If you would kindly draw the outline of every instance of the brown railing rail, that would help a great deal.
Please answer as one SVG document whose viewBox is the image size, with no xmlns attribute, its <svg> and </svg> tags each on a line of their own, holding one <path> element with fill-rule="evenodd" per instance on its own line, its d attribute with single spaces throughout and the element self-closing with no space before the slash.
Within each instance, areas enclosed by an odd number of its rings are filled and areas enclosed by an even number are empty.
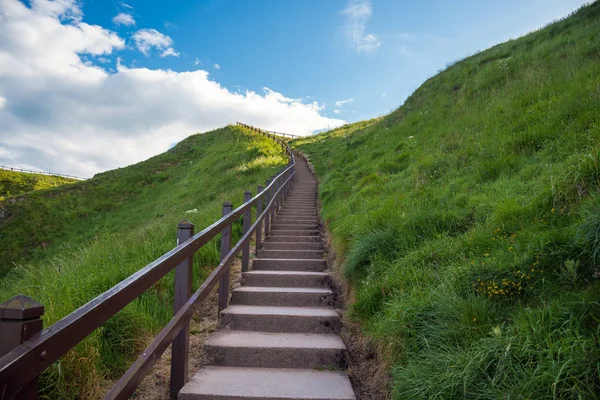
<svg viewBox="0 0 600 400">
<path fill-rule="evenodd" d="M 0 165 L 0 169 L 10 171 L 27 173 L 34 174 L 50 176 L 54 176 L 73 179 L 78 180 L 86 180 L 86 178 L 84 178 L 76 176 L 57 173 L 48 172 L 31 170 L 23 169 L 19 168 Z"/>
<path fill-rule="evenodd" d="M 215 286 L 219 284 L 219 311 L 227 306 L 229 294 L 229 267 L 237 255 L 242 251 L 242 273 L 247 270 L 249 262 L 249 248 L 251 237 L 256 233 L 256 249 L 260 248 L 263 235 L 268 233 L 270 222 L 281 207 L 295 179 L 295 164 L 294 155 L 284 141 L 270 133 L 239 123 L 237 124 L 269 137 L 281 144 L 289 159 L 288 165 L 277 175 L 268 180 L 264 189 L 259 185 L 257 195 L 253 197 L 246 191 L 244 204 L 233 210 L 231 203 L 226 202 L 223 207 L 223 217 L 197 234 L 193 234 L 194 226 L 188 221 L 182 221 L 178 226 L 178 246 L 46 329 L 42 330 L 40 317 L 43 313 L 43 306 L 24 296 L 18 296 L 0 305 L 0 400 L 11 399 L 16 395 L 19 399 L 37 399 L 37 379 L 42 372 L 169 272 L 175 268 L 175 289 L 174 316 L 105 397 L 105 399 L 128 399 L 171 343 L 172 347 L 170 393 L 174 399 L 187 378 L 189 323 L 194 312 Z M 192 258 L 195 252 L 221 232 L 221 262 L 195 292 L 191 293 Z M 243 237 L 231 248 L 231 225 L 243 215 Z M 252 206 L 257 209 L 255 222 L 251 222 Z"/>
<path fill-rule="evenodd" d="M 280 136 L 286 138 L 290 138 L 292 139 L 302 137 L 299 135 L 294 135 L 292 134 L 273 131 L 267 131 L 263 130 L 238 122 L 237 121 L 237 125 L 247 128 L 259 133 L 264 134 L 271 134 L 272 137 L 275 137 Z"/>
</svg>

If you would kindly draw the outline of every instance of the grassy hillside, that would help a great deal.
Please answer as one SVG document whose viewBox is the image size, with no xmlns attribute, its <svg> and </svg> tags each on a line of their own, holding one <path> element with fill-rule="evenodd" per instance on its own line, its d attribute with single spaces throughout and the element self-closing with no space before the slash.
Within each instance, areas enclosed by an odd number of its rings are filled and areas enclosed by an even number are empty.
<svg viewBox="0 0 600 400">
<path fill-rule="evenodd" d="M 343 261 L 343 271 L 355 291 L 350 314 L 362 323 L 365 334 L 378 342 L 391 366 L 395 399 L 503 398 L 599 398 L 600 387 L 600 3 L 596 2 L 566 19 L 524 37 L 504 43 L 456 63 L 423 84 L 398 110 L 383 118 L 367 121 L 294 142 L 294 146 L 309 155 L 320 179 L 323 216 L 332 234 L 334 246 Z"/>
<path fill-rule="evenodd" d="M 167 152 L 138 164 L 100 174 L 87 181 L 44 191 L 37 191 L 1 204 L 7 216 L 0 228 L 1 265 L 6 276 L 0 282 L 0 302 L 22 292 L 47 306 L 43 323 L 48 326 L 174 247 L 177 223 L 182 219 L 190 219 L 199 231 L 221 216 L 222 203 L 230 199 L 236 207 L 242 202 L 244 189 L 256 193 L 256 187 L 287 163 L 285 156 L 270 139 L 250 134 L 238 127 L 229 127 L 208 133 L 189 137 Z M 150 335 L 163 327 L 172 315 L 173 277 L 168 275 L 87 339 L 43 375 L 41 387 L 48 398 L 99 398 L 106 381 L 120 376 L 144 347 Z M 194 259 L 194 288 L 198 285 L 219 262 L 219 243 L 215 240 L 203 248 Z M 235 225 L 234 234 L 240 235 L 241 226 Z M 19 264 L 6 271 L 10 261 Z"/>
<path fill-rule="evenodd" d="M 19 195 L 30 191 L 47 189 L 71 183 L 77 182 L 77 180 L 73 179 L 54 176 L 17 172 L 16 171 L 0 170 L 0 201 L 5 197 Z"/>
</svg>

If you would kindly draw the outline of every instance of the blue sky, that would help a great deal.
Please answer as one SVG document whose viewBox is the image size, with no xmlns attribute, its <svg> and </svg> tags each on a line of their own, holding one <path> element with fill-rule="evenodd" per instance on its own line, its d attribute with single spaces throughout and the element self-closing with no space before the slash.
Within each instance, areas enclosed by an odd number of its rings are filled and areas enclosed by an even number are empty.
<svg viewBox="0 0 600 400">
<path fill-rule="evenodd" d="M 422 0 L 418 1 L 382 0 L 206 0 L 202 1 L 94 0 L 0 0 L 0 164 L 84 176 L 133 163 L 162 152 L 187 136 L 242 121 L 262 128 L 305 135 L 341 124 L 383 115 L 395 109 L 425 80 L 451 62 L 538 28 L 575 10 L 585 2 L 581 0 Z"/>
<path fill-rule="evenodd" d="M 179 57 L 142 57 L 135 51 L 123 52 L 123 62 L 153 68 L 169 68 L 180 72 L 198 67 L 210 71 L 212 78 L 231 89 L 251 89 L 259 92 L 264 86 L 293 98 L 310 97 L 326 105 L 325 114 L 351 121 L 360 120 L 387 113 L 396 107 L 427 78 L 450 62 L 509 39 L 521 36 L 575 10 L 586 2 L 579 0 L 536 0 L 468 1 L 432 0 L 410 1 L 388 0 L 370 2 L 371 17 L 366 20 L 365 32 L 373 34 L 381 44 L 371 52 L 359 51 L 347 37 L 348 16 L 344 12 L 353 2 L 328 0 L 284 1 L 225 1 L 221 0 L 169 2 L 159 1 L 119 1 L 89 0 L 84 2 L 83 11 L 88 22 L 110 27 L 125 36 L 140 28 L 154 28 L 172 38 Z M 112 20 L 117 11 L 132 15 L 137 25 L 115 27 Z M 334 114 L 336 101 L 353 98 L 353 103 L 343 105 L 341 114 Z"/>
</svg>

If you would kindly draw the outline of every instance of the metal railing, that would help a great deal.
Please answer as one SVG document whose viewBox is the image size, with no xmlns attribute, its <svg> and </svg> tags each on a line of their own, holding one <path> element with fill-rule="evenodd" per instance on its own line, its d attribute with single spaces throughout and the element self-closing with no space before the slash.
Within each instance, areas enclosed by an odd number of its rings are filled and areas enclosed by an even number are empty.
<svg viewBox="0 0 600 400">
<path fill-rule="evenodd" d="M 85 180 L 88 178 L 84 178 L 76 176 L 57 173 L 48 172 L 31 170 L 23 169 L 19 168 L 0 165 L 0 169 L 10 171 L 26 173 L 42 175 L 49 176 L 53 176 L 66 178 L 78 180 Z"/>
<path fill-rule="evenodd" d="M 171 343 L 172 345 L 170 391 L 171 397 L 175 398 L 187 379 L 190 318 L 215 286 L 219 283 L 218 302 L 219 311 L 227 307 L 229 295 L 229 268 L 238 253 L 242 252 L 242 272 L 248 271 L 251 237 L 256 234 L 256 248 L 259 249 L 275 216 L 279 211 L 295 179 L 295 162 L 294 155 L 284 141 L 268 133 L 240 124 L 270 137 L 282 146 L 289 160 L 288 164 L 279 174 L 266 181 L 265 187 L 259 186 L 256 197 L 247 191 L 242 205 L 234 210 L 230 202 L 223 203 L 223 217 L 195 235 L 194 226 L 190 221 L 183 221 L 178 224 L 177 246 L 162 256 L 46 329 L 42 330 L 43 305 L 21 295 L 0 304 L 0 399 L 33 399 L 37 398 L 37 379 L 42 372 L 168 273 L 175 268 L 174 316 L 108 393 L 104 399 L 128 399 Z M 192 259 L 194 254 L 221 232 L 221 262 L 195 292 L 191 294 Z M 243 237 L 231 248 L 231 226 L 241 215 L 243 219 Z M 256 207 L 256 220 L 252 222 L 252 207 Z"/>
</svg>

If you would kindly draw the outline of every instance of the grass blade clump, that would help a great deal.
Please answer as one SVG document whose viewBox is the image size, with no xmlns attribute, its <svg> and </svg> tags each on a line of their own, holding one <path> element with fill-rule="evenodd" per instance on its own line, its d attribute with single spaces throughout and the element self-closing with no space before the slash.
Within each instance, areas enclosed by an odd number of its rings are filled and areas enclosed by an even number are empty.
<svg viewBox="0 0 600 400">
<path fill-rule="evenodd" d="M 322 212 L 345 275 L 355 291 L 350 314 L 362 324 L 365 334 L 377 341 L 391 367 L 395 399 L 504 398 L 597 398 L 600 391 L 600 94 L 598 87 L 600 59 L 600 2 L 595 2 L 537 32 L 496 46 L 455 63 L 422 84 L 401 107 L 385 117 L 346 126 L 311 137 L 293 140 L 293 145 L 309 156 L 321 183 Z"/>
</svg>

